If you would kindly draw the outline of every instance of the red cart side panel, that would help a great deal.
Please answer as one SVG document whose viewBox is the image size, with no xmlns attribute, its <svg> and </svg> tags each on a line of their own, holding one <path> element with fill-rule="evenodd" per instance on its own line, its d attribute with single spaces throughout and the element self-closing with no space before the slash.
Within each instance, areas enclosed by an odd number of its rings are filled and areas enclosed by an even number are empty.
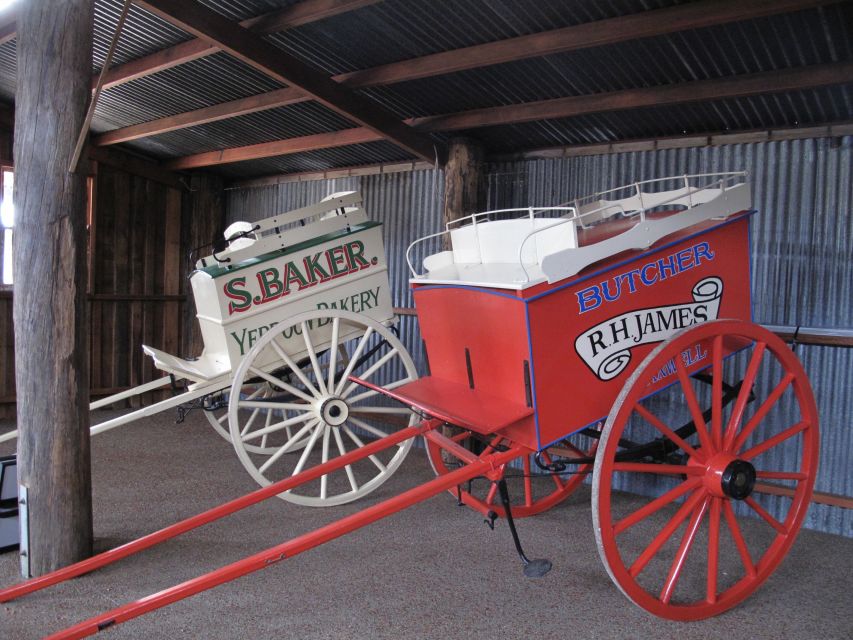
<svg viewBox="0 0 853 640">
<path fill-rule="evenodd" d="M 680 328 L 719 318 L 751 319 L 748 215 L 643 253 L 629 261 L 614 259 L 596 266 L 592 275 L 558 283 L 528 298 L 538 444 L 542 448 L 607 416 L 626 379 L 654 346 Z M 681 356 L 691 373 L 709 365 L 707 345 L 698 345 Z M 654 391 L 674 381 L 675 370 L 661 370 Z M 743 345 L 725 345 L 728 353 Z"/>
<path fill-rule="evenodd" d="M 473 382 L 474 389 L 485 398 L 491 396 L 522 407 L 532 403 L 532 390 L 525 387 L 525 362 L 530 362 L 524 301 L 510 292 L 451 286 L 422 286 L 414 285 L 414 295 L 422 337 L 425 343 L 431 376 L 466 386 Z M 512 432 L 515 441 L 535 450 L 536 440 L 532 416 L 522 420 L 523 425 L 514 425 Z"/>
</svg>

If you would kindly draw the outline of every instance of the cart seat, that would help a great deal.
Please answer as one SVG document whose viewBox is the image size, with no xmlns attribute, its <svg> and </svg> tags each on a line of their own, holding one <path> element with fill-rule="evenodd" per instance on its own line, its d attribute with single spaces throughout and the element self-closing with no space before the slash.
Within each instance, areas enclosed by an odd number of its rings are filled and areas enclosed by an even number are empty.
<svg viewBox="0 0 853 640">
<path fill-rule="evenodd" d="M 386 389 L 350 375 L 352 381 L 413 407 L 433 417 L 480 434 L 489 435 L 532 415 L 533 408 L 511 402 L 461 384 L 429 376 L 423 377 L 392 390 Z"/>
<path fill-rule="evenodd" d="M 197 382 L 205 382 L 228 374 L 230 370 L 228 364 L 209 354 L 204 354 L 195 360 L 188 360 L 172 355 L 149 346 L 143 345 L 143 352 L 152 357 L 157 368 L 180 378 L 185 378 Z"/>
</svg>

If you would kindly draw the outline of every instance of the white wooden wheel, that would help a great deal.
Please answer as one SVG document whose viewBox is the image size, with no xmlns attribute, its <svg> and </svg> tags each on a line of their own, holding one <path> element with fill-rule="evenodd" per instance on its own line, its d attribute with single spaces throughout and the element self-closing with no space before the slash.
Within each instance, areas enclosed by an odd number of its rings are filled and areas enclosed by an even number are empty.
<svg viewBox="0 0 853 640">
<path fill-rule="evenodd" d="M 389 329 L 367 317 L 345 311 L 328 309 L 307 312 L 288 319 L 268 331 L 254 346 L 237 368 L 231 389 L 228 413 L 229 436 L 244 467 L 260 485 L 265 486 L 341 455 L 416 421 L 416 416 L 376 391 L 368 390 L 349 380 L 349 375 L 369 380 L 389 389 L 418 378 L 415 366 L 404 346 Z M 413 444 L 410 440 L 280 495 L 281 499 L 307 506 L 332 506 L 346 503 L 368 494 L 380 485 L 398 468 Z M 245 392 L 248 384 L 260 387 L 265 382 L 271 393 L 265 397 L 250 398 Z M 278 412 L 271 420 L 248 420 L 255 409 Z M 262 452 L 250 450 L 252 446 L 263 448 Z"/>
<path fill-rule="evenodd" d="M 219 435 L 229 442 L 232 441 L 228 424 L 229 413 L 228 409 L 231 392 L 231 388 L 227 388 L 213 395 L 209 399 L 211 406 L 204 407 L 204 413 L 209 423 Z M 242 409 L 241 422 L 245 428 L 251 429 L 253 425 L 260 427 L 268 427 L 272 424 L 288 417 L 293 413 L 272 408 L 255 407 Z M 273 435 L 265 434 L 255 443 L 244 443 L 245 449 L 254 454 L 271 455 L 277 451 L 276 442 L 283 437 L 291 438 L 294 432 L 292 427 L 284 427 L 282 435 L 277 437 Z M 272 386 L 267 382 L 262 380 L 248 383 L 241 388 L 240 397 L 249 400 L 255 401 L 270 400 L 276 394 Z M 306 439 L 299 443 L 295 443 L 290 447 L 294 451 L 308 443 Z"/>
</svg>

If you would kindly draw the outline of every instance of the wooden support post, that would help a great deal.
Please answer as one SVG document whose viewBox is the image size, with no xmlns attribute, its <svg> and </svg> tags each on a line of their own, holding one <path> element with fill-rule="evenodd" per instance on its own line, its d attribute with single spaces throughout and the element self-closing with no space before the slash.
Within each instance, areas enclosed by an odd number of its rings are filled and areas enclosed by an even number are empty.
<svg viewBox="0 0 853 640">
<path fill-rule="evenodd" d="M 479 142 L 466 138 L 454 138 L 449 143 L 447 161 L 445 165 L 445 198 L 442 230 L 447 223 L 481 211 L 483 190 L 485 182 L 483 178 L 483 150 Z M 460 432 L 459 428 L 446 426 L 441 428 L 442 435 L 450 437 Z M 440 454 L 445 463 L 455 463 L 453 457 L 443 449 Z M 447 235 L 441 240 L 446 251 L 451 248 L 450 237 Z"/>
<path fill-rule="evenodd" d="M 86 175 L 67 172 L 77 137 L 84 120 L 90 89 L 93 19 L 93 0 L 61 0 L 54 2 L 20 2 L 18 23 L 16 108 L 14 149 L 16 218 L 14 259 L 15 289 L 13 313 L 15 327 L 19 482 L 27 487 L 29 522 L 29 572 L 37 576 L 87 557 L 92 553 L 92 505 L 88 399 L 89 379 L 86 298 Z"/>
<path fill-rule="evenodd" d="M 480 144 L 472 139 L 464 138 L 457 138 L 450 141 L 448 152 L 448 157 L 445 167 L 445 203 L 443 221 L 446 223 L 472 214 L 482 210 L 484 186 L 483 171 L 483 150 Z M 449 248 L 449 238 L 445 241 Z"/>
</svg>

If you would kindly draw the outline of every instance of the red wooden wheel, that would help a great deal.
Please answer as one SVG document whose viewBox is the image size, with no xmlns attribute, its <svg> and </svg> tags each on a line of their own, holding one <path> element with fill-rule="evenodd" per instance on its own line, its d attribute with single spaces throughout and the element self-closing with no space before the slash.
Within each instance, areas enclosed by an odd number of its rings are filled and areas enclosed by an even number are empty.
<svg viewBox="0 0 853 640">
<path fill-rule="evenodd" d="M 518 467 L 504 465 L 502 471 L 508 485 L 513 517 L 518 518 L 530 516 L 546 511 L 564 500 L 576 490 L 591 471 L 591 464 L 572 466 L 567 466 L 565 474 L 547 475 L 535 464 L 533 452 L 522 457 Z M 505 512 L 500 502 L 497 484 L 484 478 L 478 478 L 468 485 L 449 491 L 456 497 L 460 497 L 463 503 L 485 515 L 492 511 L 504 518 Z M 427 451 L 429 459 L 437 475 L 443 475 L 456 468 L 455 462 L 445 460 L 440 446 L 427 439 Z M 557 450 L 549 449 L 542 452 L 542 461 L 546 464 L 552 464 L 552 455 L 573 456 L 581 457 L 594 455 L 594 448 L 585 452 L 580 448 L 583 444 L 575 445 L 565 440 Z M 489 453 L 503 446 L 511 446 L 513 442 L 500 436 L 493 436 L 480 454 Z M 464 446 L 472 446 L 471 432 L 463 431 L 451 438 Z"/>
<path fill-rule="evenodd" d="M 695 620 L 715 615 L 738 604 L 762 584 L 781 562 L 799 531 L 812 494 L 818 455 L 818 415 L 810 386 L 799 360 L 779 338 L 757 325 L 732 319 L 702 324 L 679 333 L 653 350 L 627 381 L 606 422 L 597 455 L 593 479 L 593 521 L 599 552 L 610 576 L 630 600 L 658 616 L 679 620 Z M 658 396 L 647 397 L 649 384 L 670 375 L 673 383 Z M 687 375 L 692 356 L 702 359 L 703 383 Z M 661 454 L 637 457 L 637 447 L 651 443 L 664 447 Z"/>
</svg>

